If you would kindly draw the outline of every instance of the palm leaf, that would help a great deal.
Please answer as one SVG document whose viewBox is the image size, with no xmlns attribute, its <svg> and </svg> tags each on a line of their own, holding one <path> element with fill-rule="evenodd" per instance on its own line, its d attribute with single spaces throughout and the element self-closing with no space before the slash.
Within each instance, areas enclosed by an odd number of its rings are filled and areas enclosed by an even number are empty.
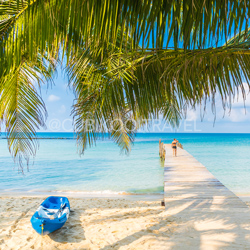
<svg viewBox="0 0 250 250">
<path fill-rule="evenodd" d="M 3 78 L 0 84 L 0 123 L 4 124 L 7 134 L 9 149 L 15 161 L 19 162 L 18 166 L 21 171 L 23 171 L 23 163 L 25 160 L 28 164 L 30 158 L 35 156 L 38 145 L 36 138 L 36 131 L 41 128 L 45 128 L 45 121 L 47 114 L 44 102 L 43 101 L 36 90 L 45 79 L 48 80 L 52 78 L 50 74 L 54 71 L 49 70 L 51 65 L 47 62 L 41 62 L 42 58 L 37 58 L 37 65 L 24 62 L 20 67 L 16 68 Z M 44 68 L 41 67 L 41 63 L 44 63 Z"/>
<path fill-rule="evenodd" d="M 83 50 L 81 54 L 72 58 L 68 67 L 68 72 L 74 90 L 76 95 L 76 102 L 73 109 L 73 113 L 75 120 L 75 129 L 78 134 L 78 145 L 81 152 L 88 146 L 93 145 L 97 139 L 107 133 L 125 152 L 129 152 L 131 143 L 133 142 L 135 132 L 149 120 L 155 117 L 159 114 L 163 114 L 164 118 L 174 126 L 177 126 L 181 117 L 179 105 L 174 99 L 170 102 L 160 81 L 157 87 L 148 83 L 141 83 L 135 80 L 140 74 L 133 63 L 120 56 L 126 49 L 121 49 L 111 44 L 107 44 L 105 53 L 98 47 L 93 48 L 89 42 L 90 49 Z M 131 68 L 135 70 L 132 76 L 130 71 L 118 70 L 126 65 L 126 68 Z M 114 47 L 109 50 L 109 46 Z"/>
<path fill-rule="evenodd" d="M 133 139 L 133 133 L 118 124 L 114 131 L 109 124 L 109 119 L 119 119 L 126 121 L 133 117 L 139 124 L 144 124 L 143 120 L 151 119 L 162 113 L 167 121 L 175 125 L 181 117 L 182 108 L 188 105 L 194 106 L 207 98 L 213 98 L 216 92 L 219 92 L 224 103 L 240 89 L 244 92 L 242 85 L 243 80 L 249 81 L 249 32 L 248 27 L 249 1 L 189 0 L 181 1 L 172 0 L 168 1 L 160 0 L 145 1 L 139 0 L 103 0 L 101 6 L 99 0 L 52 0 L 48 1 L 38 0 L 34 1 L 2 0 L 0 4 L 0 51 L 1 113 L 2 121 L 6 122 L 11 151 L 14 157 L 28 159 L 30 155 L 34 155 L 36 147 L 31 139 L 35 134 L 36 129 L 44 125 L 44 105 L 30 79 L 31 74 L 39 81 L 39 72 L 49 77 L 53 70 L 42 63 L 44 57 L 54 64 L 54 60 L 59 60 L 59 52 L 65 57 L 69 66 L 69 73 L 77 99 L 73 111 L 80 144 L 84 150 L 87 144 L 91 145 L 99 135 L 93 130 L 87 131 L 82 124 L 88 119 L 93 119 L 107 128 L 110 135 L 125 151 L 129 151 L 129 144 Z M 25 104 L 20 98 L 19 93 L 27 91 Z M 229 39 L 238 33 L 236 38 Z M 103 135 L 106 130 L 101 130 Z"/>
<path fill-rule="evenodd" d="M 74 58 L 69 73 L 72 76 L 73 86 L 76 92 L 77 103 L 74 107 L 74 114 L 78 118 L 76 123 L 80 125 L 80 121 L 85 121 L 84 113 L 88 114 L 87 119 L 103 123 L 107 127 L 107 121 L 111 119 L 116 119 L 117 115 L 123 113 L 126 109 L 139 124 L 139 120 L 147 119 L 151 119 L 163 113 L 165 119 L 174 126 L 178 126 L 178 122 L 181 117 L 182 109 L 187 106 L 195 107 L 196 105 L 209 99 L 214 103 L 216 92 L 220 95 L 224 106 L 229 105 L 234 96 L 240 91 L 244 94 L 243 82 L 246 81 L 249 85 L 250 74 L 249 70 L 250 54 L 249 49 L 250 43 L 248 39 L 243 40 L 238 43 L 234 42 L 220 47 L 214 48 L 190 50 L 177 49 L 153 50 L 139 50 L 128 52 L 119 49 L 113 50 L 107 49 L 106 54 L 101 56 L 97 49 L 94 54 L 92 49 L 83 51 L 78 58 Z M 81 145 L 83 149 L 87 143 L 92 144 L 96 139 L 98 135 L 92 136 L 95 130 L 91 130 L 88 135 L 91 141 L 84 140 Z M 81 127 L 77 126 L 76 131 L 87 132 Z"/>
<path fill-rule="evenodd" d="M 116 43 L 120 28 L 122 36 L 120 40 L 120 46 L 133 40 L 132 44 L 134 48 L 143 47 L 163 48 L 173 44 L 174 48 L 182 47 L 184 50 L 189 49 L 212 47 L 214 44 L 218 45 L 220 40 L 228 41 L 228 37 L 235 35 L 239 32 L 243 35 L 247 35 L 248 27 L 249 1 L 217 0 L 212 2 L 209 0 L 191 0 L 179 1 L 173 0 L 169 1 L 159 0 L 146 1 L 138 0 L 103 0 L 101 6 L 99 0 L 88 0 L 84 1 L 76 0 L 26 1 L 10 0 L 10 1 L 0 0 L 0 15 L 2 22 L 0 25 L 0 36 L 2 41 L 1 48 L 11 47 L 15 45 L 17 39 L 22 39 L 23 43 L 23 50 L 28 47 L 30 52 L 29 56 L 31 60 L 33 52 L 39 48 L 41 53 L 50 52 L 60 44 L 68 58 L 72 53 L 76 53 L 85 44 L 91 39 L 100 48 L 105 49 L 105 43 Z"/>
</svg>

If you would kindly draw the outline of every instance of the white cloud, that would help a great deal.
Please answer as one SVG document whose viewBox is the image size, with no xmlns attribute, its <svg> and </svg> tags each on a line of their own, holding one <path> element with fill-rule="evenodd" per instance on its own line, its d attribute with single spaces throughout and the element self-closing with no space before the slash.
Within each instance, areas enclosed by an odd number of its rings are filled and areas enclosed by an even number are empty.
<svg viewBox="0 0 250 250">
<path fill-rule="evenodd" d="M 232 106 L 232 107 L 241 108 L 245 106 L 246 107 L 250 107 L 250 102 L 249 85 L 248 87 L 247 83 L 243 83 L 243 85 L 245 92 L 245 100 L 244 100 L 242 93 L 240 89 L 239 90 L 238 95 L 237 93 L 233 101 Z"/>
<path fill-rule="evenodd" d="M 241 93 L 240 95 L 239 93 L 239 97 L 236 97 L 233 104 L 232 103 L 232 107 L 245 107 L 243 106 L 247 107 L 250 107 L 250 95 L 248 94 L 246 94 L 246 99 L 244 100 Z"/>
<path fill-rule="evenodd" d="M 60 97 L 52 94 L 52 95 L 49 96 L 48 99 L 49 102 L 54 102 L 60 100 Z"/>
<path fill-rule="evenodd" d="M 66 108 L 65 105 L 61 105 L 61 106 L 58 112 L 61 114 L 65 113 L 66 112 Z"/>
<path fill-rule="evenodd" d="M 212 105 L 211 101 L 207 101 L 206 106 L 205 113 L 204 115 L 203 106 L 201 109 L 199 105 L 196 108 L 196 110 L 192 109 L 187 110 L 187 114 L 186 119 L 187 121 L 194 120 L 200 121 L 202 116 L 203 117 L 203 121 L 206 122 L 214 123 L 214 119 L 215 119 L 215 123 L 222 122 L 222 123 L 226 122 L 230 122 L 237 123 L 250 121 L 250 96 L 248 84 L 244 83 L 245 92 L 246 96 L 245 101 L 244 99 L 240 89 L 239 92 L 235 97 L 231 104 L 232 104 L 231 109 L 227 104 L 226 109 L 224 111 L 220 95 L 217 93 L 215 96 L 215 114 L 213 114 L 211 106 L 213 106 Z"/>
<path fill-rule="evenodd" d="M 197 120 L 198 116 L 198 114 L 197 110 L 191 109 L 187 111 L 186 118 L 187 121 L 192 121 Z"/>
<path fill-rule="evenodd" d="M 232 109 L 228 116 L 228 119 L 232 122 L 242 122 L 249 121 L 250 117 L 249 118 L 249 113 L 246 112 L 248 111 L 244 108 L 238 108 L 236 109 Z"/>
</svg>

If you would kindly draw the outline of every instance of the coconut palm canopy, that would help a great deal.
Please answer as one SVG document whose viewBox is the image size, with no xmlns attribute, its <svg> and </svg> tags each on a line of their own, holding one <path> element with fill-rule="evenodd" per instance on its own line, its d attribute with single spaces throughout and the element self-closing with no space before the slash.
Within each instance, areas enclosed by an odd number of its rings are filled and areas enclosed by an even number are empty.
<svg viewBox="0 0 250 250">
<path fill-rule="evenodd" d="M 35 154 L 37 147 L 36 130 L 45 127 L 46 107 L 39 94 L 40 85 L 52 80 L 57 65 L 66 60 L 65 72 L 69 75 L 70 83 L 76 97 L 72 112 L 74 119 L 80 152 L 95 141 L 101 133 L 109 131 L 111 138 L 127 152 L 130 148 L 130 144 L 133 140 L 135 129 L 145 124 L 145 120 L 154 118 L 160 114 L 175 127 L 182 116 L 182 109 L 188 106 L 193 107 L 209 99 L 213 102 L 215 94 L 219 93 L 224 105 L 230 104 L 232 96 L 241 90 L 244 96 L 243 80 L 249 84 L 250 72 L 250 35 L 248 21 L 250 1 L 216 0 L 106 0 L 0 0 L 0 122 L 7 130 L 9 150 L 22 167 L 23 159 L 27 160 Z M 94 121 L 95 126 L 89 126 L 89 120 Z M 137 121 L 136 128 L 133 121 Z"/>
</svg>

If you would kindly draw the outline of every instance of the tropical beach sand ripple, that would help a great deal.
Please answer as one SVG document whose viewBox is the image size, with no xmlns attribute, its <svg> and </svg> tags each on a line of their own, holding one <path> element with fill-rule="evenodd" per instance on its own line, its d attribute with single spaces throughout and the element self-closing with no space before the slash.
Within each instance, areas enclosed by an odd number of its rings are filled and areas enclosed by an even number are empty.
<svg viewBox="0 0 250 250">
<path fill-rule="evenodd" d="M 170 246 L 167 240 L 175 230 L 177 223 L 175 218 L 167 215 L 159 201 L 131 201 L 123 199 L 106 199 L 100 198 L 89 199 L 71 198 L 70 201 L 72 211 L 69 218 L 64 227 L 48 235 L 42 237 L 33 230 L 30 221 L 31 217 L 44 198 L 22 197 L 2 197 L 0 200 L 0 250 L 11 249 L 42 249 L 46 250 L 55 249 L 162 249 L 166 249 Z"/>
</svg>

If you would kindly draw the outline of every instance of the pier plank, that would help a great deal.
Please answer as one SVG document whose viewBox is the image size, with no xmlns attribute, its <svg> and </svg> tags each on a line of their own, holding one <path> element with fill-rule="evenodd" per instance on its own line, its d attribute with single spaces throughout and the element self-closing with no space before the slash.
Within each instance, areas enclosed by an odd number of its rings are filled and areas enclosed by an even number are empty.
<svg viewBox="0 0 250 250">
<path fill-rule="evenodd" d="M 178 152 L 177 157 L 173 157 L 172 152 L 171 144 L 164 144 L 165 150 L 164 179 L 164 200 L 166 209 L 170 217 L 174 217 L 181 226 L 176 230 L 175 234 L 171 239 L 175 249 L 178 249 L 178 240 L 181 242 L 185 241 L 188 249 L 250 249 L 250 210 L 246 204 L 237 196 L 220 182 L 209 170 L 184 149 L 178 148 Z"/>
</svg>

